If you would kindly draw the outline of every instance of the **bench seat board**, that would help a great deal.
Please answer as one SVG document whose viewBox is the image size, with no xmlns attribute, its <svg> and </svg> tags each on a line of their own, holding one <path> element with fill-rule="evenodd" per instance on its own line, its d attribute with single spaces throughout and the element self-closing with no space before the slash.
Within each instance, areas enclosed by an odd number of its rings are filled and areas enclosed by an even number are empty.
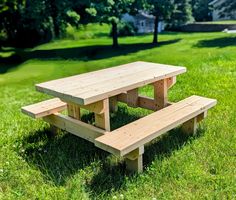
<svg viewBox="0 0 236 200">
<path fill-rule="evenodd" d="M 38 119 L 36 118 L 41 118 L 45 116 L 47 116 L 51 114 L 65 110 L 67 108 L 67 104 L 63 102 L 58 98 L 54 98 L 49 100 L 44 101 L 34 104 L 26 106 L 21 109 L 24 114 L 29 115 L 29 116 Z"/>
<path fill-rule="evenodd" d="M 216 100 L 198 96 L 192 96 L 172 105 L 145 117 L 135 121 L 131 123 L 113 131 L 100 137 L 95 140 L 95 145 L 100 148 L 116 155 L 123 156 L 141 146 L 149 142 L 164 133 L 193 118 L 199 115 L 205 111 L 216 105 Z"/>
</svg>

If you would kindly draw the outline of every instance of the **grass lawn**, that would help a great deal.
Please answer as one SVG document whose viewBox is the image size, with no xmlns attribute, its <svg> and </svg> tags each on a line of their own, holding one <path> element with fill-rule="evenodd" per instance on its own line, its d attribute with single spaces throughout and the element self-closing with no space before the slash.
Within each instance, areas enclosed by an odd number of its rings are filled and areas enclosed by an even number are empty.
<svg viewBox="0 0 236 200">
<path fill-rule="evenodd" d="M 236 35 L 220 33 L 164 33 L 160 35 L 160 46 L 153 46 L 148 43 L 153 39 L 151 35 L 124 38 L 120 39 L 121 47 L 115 50 L 110 47 L 111 39 L 102 34 L 96 34 L 82 39 L 79 34 L 84 35 L 84 30 L 77 33 L 81 39 L 74 38 L 61 40 L 39 46 L 33 49 L 3 49 L 0 53 L 0 109 L 1 113 L 0 132 L 0 199 L 128 199 L 236 199 Z M 194 94 L 218 99 L 218 105 L 210 111 L 207 119 L 202 122 L 196 136 L 184 136 L 178 128 L 154 142 L 145 149 L 144 160 L 145 172 L 138 175 L 130 175 L 126 174 L 122 160 L 96 148 L 92 144 L 77 137 L 63 132 L 54 139 L 47 137 L 48 125 L 40 120 L 36 121 L 20 113 L 21 106 L 37 102 L 51 97 L 35 91 L 34 84 L 45 81 L 114 66 L 125 63 L 132 62 L 138 60 L 148 61 L 183 66 L 187 67 L 187 73 L 179 76 L 176 84 L 169 93 L 169 99 L 175 102 Z M 113 129 L 148 114 L 147 110 L 130 108 L 120 103 L 118 113 L 111 118 Z M 140 88 L 140 93 L 150 96 L 152 95 L 152 87 Z M 84 112 L 84 120 L 90 119 L 90 115 Z M 102 27 L 101 32 L 109 29 Z M 13 57 L 16 62 L 12 62 Z"/>
<path fill-rule="evenodd" d="M 236 24 L 236 20 L 218 20 L 220 21 L 215 21 L 203 22 L 201 23 L 212 24 Z"/>
</svg>

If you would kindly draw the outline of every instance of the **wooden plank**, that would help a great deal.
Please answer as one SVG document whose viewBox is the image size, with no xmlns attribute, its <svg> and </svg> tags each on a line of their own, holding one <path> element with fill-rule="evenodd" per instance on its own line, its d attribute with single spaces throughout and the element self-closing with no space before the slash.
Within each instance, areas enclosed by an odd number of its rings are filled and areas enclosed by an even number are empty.
<svg viewBox="0 0 236 200">
<path fill-rule="evenodd" d="M 207 111 L 204 112 L 197 116 L 197 122 L 199 122 L 206 118 L 207 116 Z"/>
<path fill-rule="evenodd" d="M 37 90 L 43 92 L 47 93 L 47 90 L 50 89 L 51 95 L 62 94 L 70 92 L 72 95 L 74 90 L 74 92 L 75 92 L 87 90 L 94 88 L 99 84 L 109 83 L 113 81 L 114 81 L 115 78 L 121 79 L 119 78 L 125 78 L 129 76 L 130 75 L 136 74 L 145 71 L 150 70 L 155 67 L 151 65 L 144 67 L 143 63 L 137 62 L 133 63 L 132 63 L 124 65 L 117 67 L 113 67 L 113 68 L 112 72 L 109 67 L 106 72 L 106 70 L 101 70 L 80 75 L 65 78 L 47 82 L 45 83 L 37 84 L 36 87 Z M 100 72 L 102 71 L 103 73 Z"/>
<path fill-rule="evenodd" d="M 167 71 L 161 71 L 157 69 L 155 69 L 151 71 L 145 71 L 140 74 L 134 74 L 124 77 L 113 79 L 110 83 L 106 81 L 99 84 L 96 84 L 96 86 L 86 87 L 88 88 L 78 90 L 74 91 L 75 90 L 68 91 L 68 93 L 72 98 L 74 102 L 79 96 L 80 100 L 79 101 L 83 100 L 84 104 L 87 104 L 98 100 L 99 99 L 103 99 L 107 97 L 108 96 L 114 96 L 121 93 L 125 91 L 127 91 L 144 86 L 150 83 L 155 82 L 162 79 L 170 77 L 175 73 L 171 73 L 167 74 Z M 156 77 L 155 78 L 154 74 L 158 74 L 156 73 L 160 74 Z"/>
<path fill-rule="evenodd" d="M 134 108 L 138 106 L 138 90 L 137 88 L 129 91 L 127 91 L 127 92 L 126 96 L 127 94 L 126 100 L 127 98 L 127 105 L 131 107 L 135 107 Z"/>
<path fill-rule="evenodd" d="M 144 146 L 142 146 L 134 150 L 125 156 L 126 167 L 128 171 L 135 172 L 139 173 L 143 171 L 143 160 L 142 156 L 144 152 Z"/>
<path fill-rule="evenodd" d="M 149 142 L 155 138 L 166 132 L 187 121 L 197 116 L 206 111 L 212 107 L 216 105 L 216 100 L 197 96 L 193 96 L 188 98 L 147 116 L 113 131 L 111 133 L 96 139 L 95 144 L 96 146 L 114 154 L 121 156 L 123 156 L 137 148 Z"/>
<path fill-rule="evenodd" d="M 141 173 L 143 172 L 143 156 L 141 155 L 139 155 L 137 159 L 133 160 L 129 160 L 128 158 L 125 158 L 126 168 L 128 171 L 134 172 Z"/>
<path fill-rule="evenodd" d="M 133 74 L 135 72 L 143 71 L 145 66 L 146 71 L 154 67 L 152 66 L 154 65 L 146 65 L 144 66 L 143 62 L 136 62 L 130 63 L 122 65 L 121 65 L 117 67 L 112 67 L 100 70 L 94 71 L 91 72 L 73 76 L 59 79 L 50 81 L 43 83 L 37 84 L 36 86 L 40 88 L 50 87 L 50 88 L 55 90 L 58 88 L 65 90 L 66 89 L 75 87 L 79 89 L 80 88 L 86 87 L 89 85 L 103 81 L 110 81 L 108 80 L 118 77 L 116 76 L 121 76 L 129 74 Z M 80 84 L 78 86 L 78 80 Z"/>
<path fill-rule="evenodd" d="M 181 128 L 184 133 L 189 134 L 196 134 L 197 128 L 197 117 L 195 117 L 191 119 L 184 123 L 183 124 Z"/>
<path fill-rule="evenodd" d="M 117 102 L 118 104 L 117 100 L 117 96 L 113 96 L 115 97 L 110 97 L 109 100 L 109 106 L 110 112 L 114 112 L 112 113 L 117 112 L 118 108 Z"/>
<path fill-rule="evenodd" d="M 63 103 L 59 98 L 55 98 L 48 100 L 44 101 L 34 104 L 22 107 L 21 110 L 24 114 L 28 115 L 33 118 L 40 118 L 54 113 L 62 111 L 66 109 L 67 105 L 64 101 Z"/>
<path fill-rule="evenodd" d="M 154 100 L 154 98 L 142 96 L 140 94 L 138 97 L 138 102 L 137 107 L 138 107 L 150 110 L 156 111 L 156 104 Z M 127 93 L 123 93 L 117 96 L 117 100 L 124 103 L 127 103 Z M 173 104 L 174 103 L 168 102 L 167 104 L 168 106 Z"/>
<path fill-rule="evenodd" d="M 168 93 L 167 95 L 168 90 L 167 79 L 163 79 L 158 81 L 153 84 L 154 88 L 154 98 L 156 109 L 157 110 L 159 110 L 167 106 L 168 104 Z"/>
<path fill-rule="evenodd" d="M 98 137 L 106 133 L 105 132 L 105 131 L 101 129 L 85 123 L 67 116 L 58 113 L 43 117 L 43 120 L 61 129 L 80 137 L 89 141 L 92 142 Z"/>
<path fill-rule="evenodd" d="M 125 91 L 131 90 L 164 78 L 168 78 L 185 72 L 187 68 L 181 67 L 175 67 L 167 65 L 163 65 L 151 63 L 141 62 L 136 62 L 122 67 L 122 71 L 119 66 L 109 71 L 104 70 L 103 73 L 97 71 L 97 77 L 95 72 L 84 75 L 79 75 L 75 77 L 57 80 L 35 85 L 37 90 L 51 95 L 60 97 L 64 101 L 73 102 L 77 104 L 85 105 L 93 103 L 109 97 L 111 96 L 115 96 Z M 137 68 L 140 70 L 133 70 Z M 116 73 L 117 70 L 120 73 Z"/>
<path fill-rule="evenodd" d="M 110 124 L 109 109 L 109 99 L 104 99 L 106 100 L 102 100 L 101 103 L 102 103 L 104 112 L 100 114 L 95 113 L 95 126 L 96 126 L 105 130 L 110 131 Z"/>
<path fill-rule="evenodd" d="M 81 116 L 80 111 L 80 107 L 79 106 L 74 104 L 68 104 L 70 103 L 67 104 L 68 116 L 69 116 L 75 119 L 76 119 L 80 120 Z"/>
<path fill-rule="evenodd" d="M 172 77 L 171 77 L 167 79 L 167 85 L 168 89 L 172 87 L 172 86 L 176 84 L 176 76 Z"/>
</svg>

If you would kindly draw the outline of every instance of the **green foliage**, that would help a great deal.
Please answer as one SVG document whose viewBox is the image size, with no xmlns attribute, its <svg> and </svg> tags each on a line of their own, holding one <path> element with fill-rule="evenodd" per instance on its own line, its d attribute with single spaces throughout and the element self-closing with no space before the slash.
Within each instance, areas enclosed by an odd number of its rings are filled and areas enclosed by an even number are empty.
<svg viewBox="0 0 236 200">
<path fill-rule="evenodd" d="M 102 1 L 94 0 L 92 3 L 91 7 L 97 10 L 97 16 L 100 23 L 107 23 L 112 25 L 111 36 L 112 34 L 113 42 L 113 46 L 116 47 L 118 46 L 118 27 L 117 27 L 121 20 L 123 14 L 129 13 L 133 14 L 139 11 L 137 10 L 142 7 L 142 5 L 143 1 L 141 0 L 106 0 Z"/>
<path fill-rule="evenodd" d="M 72 0 L 47 0 L 43 1 L 33 0 L 12 0 L 10 1 L 4 1 L 0 6 L 0 19 L 1 17 L 0 26 L 1 30 L 6 33 L 7 37 L 7 41 L 4 42 L 8 45 L 17 46 L 32 46 L 36 44 L 49 41 L 54 38 L 59 36 L 64 33 L 67 25 L 70 24 L 78 27 L 80 19 L 79 14 L 73 10 Z"/>
<path fill-rule="evenodd" d="M 174 0 L 167 1 L 165 0 L 147 0 L 146 3 L 145 7 L 149 10 L 149 13 L 154 15 L 155 16 L 154 27 L 153 40 L 153 44 L 157 44 L 158 42 L 158 25 L 159 21 L 165 21 L 169 19 L 170 19 L 172 13 L 174 8 Z"/>
<path fill-rule="evenodd" d="M 228 0 L 224 0 L 226 1 L 222 1 L 221 5 L 218 6 L 220 7 L 216 8 L 221 10 L 220 16 L 221 14 L 221 17 L 232 17 L 232 13 L 236 12 L 236 1 Z"/>
<path fill-rule="evenodd" d="M 211 6 L 208 4 L 213 0 L 192 0 L 192 8 L 193 16 L 196 21 L 210 21 L 212 20 L 211 11 Z"/>
<path fill-rule="evenodd" d="M 165 20 L 170 19 L 172 11 L 173 11 L 174 7 L 174 0 L 168 0 L 170 1 L 162 0 L 147 0 L 147 7 L 150 14 L 152 14 L 160 20 Z"/>
<path fill-rule="evenodd" d="M 185 24 L 190 21 L 193 21 L 192 16 L 192 10 L 190 2 L 190 0 L 174 0 L 174 7 L 172 11 L 171 16 L 168 20 L 167 18 L 168 26 L 172 29 L 178 29 L 180 26 Z"/>
</svg>

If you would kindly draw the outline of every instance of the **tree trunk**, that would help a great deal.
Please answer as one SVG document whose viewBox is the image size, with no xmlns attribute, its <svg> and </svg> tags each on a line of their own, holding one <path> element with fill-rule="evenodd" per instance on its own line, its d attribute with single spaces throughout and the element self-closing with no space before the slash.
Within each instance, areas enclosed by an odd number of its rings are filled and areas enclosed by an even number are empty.
<svg viewBox="0 0 236 200">
<path fill-rule="evenodd" d="M 118 47 L 118 36 L 117 27 L 117 23 L 113 22 L 112 25 L 112 31 L 113 45 L 111 46 L 115 47 Z"/>
<path fill-rule="evenodd" d="M 158 28 L 159 20 L 158 16 L 156 16 L 154 22 L 154 29 L 153 40 L 153 44 L 158 44 Z"/>
<path fill-rule="evenodd" d="M 53 23 L 54 36 L 57 38 L 59 38 L 60 34 L 60 28 L 58 20 L 58 11 L 57 7 L 56 2 L 55 0 L 51 0 L 49 1 L 50 3 L 50 7 L 51 15 Z"/>
</svg>

